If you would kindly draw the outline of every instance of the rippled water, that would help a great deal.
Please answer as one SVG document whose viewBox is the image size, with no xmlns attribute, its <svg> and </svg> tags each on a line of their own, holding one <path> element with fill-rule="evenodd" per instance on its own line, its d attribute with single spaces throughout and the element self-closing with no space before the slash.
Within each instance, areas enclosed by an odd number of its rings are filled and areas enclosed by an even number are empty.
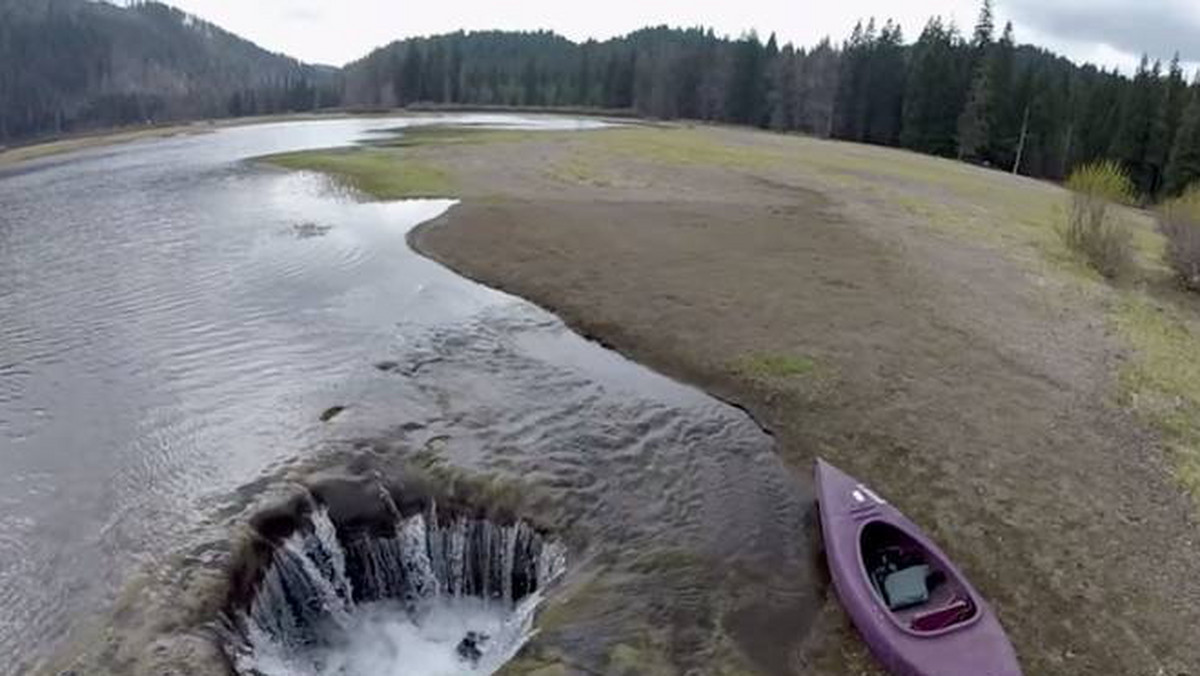
<svg viewBox="0 0 1200 676">
<path fill-rule="evenodd" d="M 413 122 L 409 119 L 302 122 L 227 129 L 208 135 L 152 141 L 51 159 L 0 175 L 0 663 L 25 668 L 62 643 L 81 621 L 101 611 L 131 572 L 183 546 L 234 491 L 325 440 L 391 435 L 435 449 L 460 466 L 515 475 L 560 495 L 564 517 L 616 553 L 684 548 L 732 564 L 787 574 L 776 595 L 805 595 L 807 495 L 772 453 L 771 441 L 742 413 L 576 337 L 551 315 L 519 300 L 468 282 L 407 249 L 405 233 L 451 206 L 448 201 L 360 204 L 316 176 L 259 168 L 241 160 L 269 152 L 346 144 L 370 131 Z M 468 122 L 547 125 L 522 118 L 471 116 Z M 320 422 L 320 413 L 335 405 L 347 409 L 330 423 Z M 587 126 L 570 120 L 554 123 L 567 128 Z"/>
</svg>

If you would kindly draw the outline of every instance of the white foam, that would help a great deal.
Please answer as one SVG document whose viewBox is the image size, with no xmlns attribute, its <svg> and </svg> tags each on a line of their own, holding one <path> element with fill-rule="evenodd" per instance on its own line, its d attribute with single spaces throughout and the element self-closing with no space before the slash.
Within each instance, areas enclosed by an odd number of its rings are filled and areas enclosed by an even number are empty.
<svg viewBox="0 0 1200 676">
<path fill-rule="evenodd" d="M 259 642 L 256 652 L 239 667 L 269 676 L 481 676 L 493 673 L 511 657 L 528 638 L 533 611 L 539 600 L 536 594 L 516 606 L 469 597 L 433 599 L 410 614 L 399 602 L 389 601 L 364 604 L 355 609 L 342 631 L 327 646 L 306 650 L 271 649 Z M 488 637 L 479 646 L 483 654 L 475 664 L 459 656 L 457 647 L 469 631 Z"/>
</svg>

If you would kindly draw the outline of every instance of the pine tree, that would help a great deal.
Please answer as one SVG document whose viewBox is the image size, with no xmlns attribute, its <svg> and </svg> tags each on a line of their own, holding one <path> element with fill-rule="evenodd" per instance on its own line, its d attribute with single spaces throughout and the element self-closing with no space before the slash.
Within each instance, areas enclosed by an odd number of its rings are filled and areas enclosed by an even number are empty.
<svg viewBox="0 0 1200 676">
<path fill-rule="evenodd" d="M 983 0 L 971 45 L 974 52 L 972 78 L 965 105 L 958 119 L 958 158 L 979 158 L 982 152 L 989 145 L 993 103 L 992 98 L 992 67 L 994 24 L 991 0 Z"/>
<path fill-rule="evenodd" d="M 398 103 L 402 105 L 415 102 L 419 100 L 422 87 L 421 78 L 423 71 L 423 57 L 420 47 L 416 44 L 412 44 L 406 51 L 396 93 Z"/>
<path fill-rule="evenodd" d="M 989 71 L 985 64 L 981 64 L 973 78 L 966 105 L 958 120 L 958 155 L 959 159 L 980 157 L 981 153 L 988 145 L 990 137 L 991 102 L 991 87 Z"/>
<path fill-rule="evenodd" d="M 885 145 L 895 145 L 899 143 L 901 132 L 905 75 L 905 61 L 902 30 L 899 24 L 888 19 L 870 51 L 865 89 L 865 105 L 868 111 L 864 141 Z"/>
<path fill-rule="evenodd" d="M 1153 172 L 1153 181 L 1149 188 L 1149 194 L 1158 194 L 1163 188 L 1166 168 L 1186 101 L 1187 87 L 1180 64 L 1180 58 L 1177 52 L 1171 62 L 1166 80 L 1162 85 L 1161 102 L 1157 108 L 1148 144 L 1147 161 Z"/>
<path fill-rule="evenodd" d="M 992 0 L 983 0 L 973 35 L 972 40 L 972 47 L 979 52 L 985 51 L 992 43 L 994 36 L 994 15 L 993 11 Z"/>
<path fill-rule="evenodd" d="M 834 135 L 844 140 L 865 141 L 870 116 L 869 101 L 870 94 L 869 87 L 871 60 L 876 41 L 876 22 L 872 17 L 865 26 L 861 22 L 857 23 L 849 39 L 843 48 L 838 90 L 835 107 Z"/>
<path fill-rule="evenodd" d="M 952 157 L 957 153 L 957 116 L 958 102 L 954 84 L 959 79 L 955 61 L 955 34 L 945 26 L 940 17 L 935 17 L 927 23 L 920 37 L 911 49 L 904 99 L 901 145 L 914 150 Z"/>
<path fill-rule="evenodd" d="M 839 76 L 841 68 L 841 54 L 827 38 L 807 54 L 798 67 L 798 83 L 794 107 L 797 129 L 822 137 L 830 137 L 834 134 L 835 109 L 839 86 Z"/>
<path fill-rule="evenodd" d="M 728 108 L 732 121 L 740 123 L 758 126 L 763 123 L 765 103 L 764 79 L 764 49 L 755 33 L 751 32 L 738 41 L 734 62 L 732 86 L 729 91 Z"/>
<path fill-rule="evenodd" d="M 1165 175 L 1165 189 L 1168 194 L 1177 195 L 1189 186 L 1200 180 L 1200 74 L 1191 89 L 1189 102 L 1181 120 Z"/>
<path fill-rule="evenodd" d="M 1148 160 L 1148 154 L 1157 101 L 1157 88 L 1161 66 L 1157 62 L 1151 69 L 1147 56 L 1143 56 L 1133 82 L 1127 86 L 1125 99 L 1121 108 L 1120 126 L 1109 153 L 1123 162 L 1139 192 L 1149 193 L 1155 181 L 1154 171 Z"/>
<path fill-rule="evenodd" d="M 1008 167 L 1012 165 L 1019 137 L 1023 111 L 1017 110 L 1013 103 L 1014 89 L 1014 65 L 1016 49 L 1012 23 L 1008 22 L 999 40 L 993 45 L 990 60 L 989 90 L 991 101 L 989 108 L 988 126 L 989 140 L 987 155 L 996 166 Z"/>
<path fill-rule="evenodd" d="M 768 125 L 771 129 L 780 130 L 794 129 L 796 125 L 796 113 L 795 106 L 797 99 L 796 91 L 798 76 L 796 65 L 799 60 L 793 47 L 789 44 L 773 58 L 768 66 L 767 104 L 768 108 Z"/>
</svg>

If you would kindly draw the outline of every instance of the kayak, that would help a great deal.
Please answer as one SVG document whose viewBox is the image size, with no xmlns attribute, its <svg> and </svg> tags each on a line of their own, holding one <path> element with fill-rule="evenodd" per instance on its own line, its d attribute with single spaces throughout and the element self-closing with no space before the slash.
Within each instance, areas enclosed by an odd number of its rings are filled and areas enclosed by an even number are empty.
<svg viewBox="0 0 1200 676">
<path fill-rule="evenodd" d="M 944 553 L 911 521 L 865 485 L 819 458 L 814 469 L 825 550 L 831 577 L 840 600 L 875 657 L 895 676 L 1021 676 L 1021 671 L 1014 650 L 995 614 Z"/>
</svg>

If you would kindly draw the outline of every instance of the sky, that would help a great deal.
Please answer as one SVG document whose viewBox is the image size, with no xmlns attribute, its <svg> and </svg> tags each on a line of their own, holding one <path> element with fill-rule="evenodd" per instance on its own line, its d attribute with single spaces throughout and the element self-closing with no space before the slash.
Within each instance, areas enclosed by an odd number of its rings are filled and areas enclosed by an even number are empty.
<svg viewBox="0 0 1200 676">
<path fill-rule="evenodd" d="M 650 25 L 713 27 L 718 33 L 736 36 L 753 28 L 764 38 L 775 31 L 780 41 L 807 46 L 829 35 L 837 42 L 845 38 L 860 17 L 893 18 L 901 23 L 907 40 L 914 40 L 929 17 L 936 15 L 953 19 L 965 33 L 974 27 L 980 0 L 639 0 L 605 0 L 587 3 L 568 0 L 278 0 L 166 0 L 171 3 L 268 48 L 313 63 L 342 65 L 396 39 L 467 29 L 550 29 L 575 40 L 608 38 Z M 996 0 L 997 30 L 1009 19 L 1014 22 L 1017 41 L 1047 47 L 1078 62 L 1088 62 L 1132 73 L 1142 52 L 1166 61 L 1179 49 L 1190 72 L 1200 64 L 1200 0 Z"/>
</svg>

